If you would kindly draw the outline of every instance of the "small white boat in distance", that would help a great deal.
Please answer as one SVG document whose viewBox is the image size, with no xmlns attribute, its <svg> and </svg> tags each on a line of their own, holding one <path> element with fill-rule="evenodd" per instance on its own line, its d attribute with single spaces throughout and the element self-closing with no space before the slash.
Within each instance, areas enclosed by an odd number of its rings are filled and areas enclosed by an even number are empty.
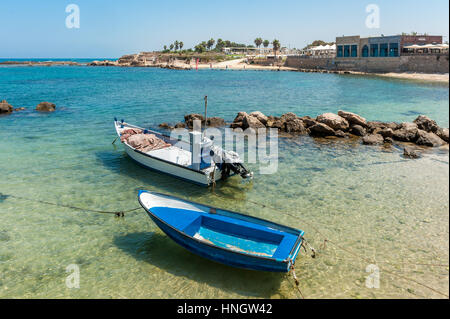
<svg viewBox="0 0 450 319">
<path fill-rule="evenodd" d="M 116 131 L 124 147 L 127 154 L 135 161 L 142 166 L 149 169 L 170 175 L 174 177 L 198 184 L 204 186 L 208 186 L 213 184 L 217 181 L 226 179 L 227 177 L 238 174 L 243 178 L 252 178 L 253 174 L 246 169 L 236 152 L 226 151 L 219 147 L 214 145 L 210 139 L 202 137 L 200 132 L 189 132 L 190 140 L 189 142 L 172 138 L 159 132 L 146 129 L 120 121 L 115 118 L 114 123 Z M 201 156 L 195 160 L 194 156 Z M 194 141 L 200 141 L 200 143 L 194 143 Z"/>
</svg>

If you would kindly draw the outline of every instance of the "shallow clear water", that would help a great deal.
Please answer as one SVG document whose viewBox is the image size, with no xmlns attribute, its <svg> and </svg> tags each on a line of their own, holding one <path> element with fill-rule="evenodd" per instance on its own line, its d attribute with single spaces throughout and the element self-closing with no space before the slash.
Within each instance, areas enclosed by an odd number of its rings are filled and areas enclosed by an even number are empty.
<svg viewBox="0 0 450 319">
<path fill-rule="evenodd" d="M 113 211 L 138 207 L 137 190 L 141 188 L 155 190 L 268 219 L 304 230 L 311 244 L 320 251 L 314 260 L 302 251 L 296 265 L 302 292 L 307 298 L 443 298 L 437 291 L 449 294 L 449 148 L 426 152 L 420 160 L 406 160 L 401 157 L 401 149 L 363 146 L 359 141 L 316 140 L 306 137 L 279 140 L 280 159 L 277 175 L 261 175 L 256 164 L 249 165 L 256 172 L 254 182 L 244 184 L 237 177 L 217 186 L 215 195 L 209 190 L 142 169 L 126 156 L 120 144 L 110 144 L 115 137 L 112 122 L 114 115 L 141 126 L 156 127 L 160 122 L 181 122 L 184 114 L 203 111 L 203 96 L 208 95 L 208 114 L 232 120 L 237 112 L 259 110 L 267 114 L 279 115 L 289 111 L 312 116 L 341 109 L 355 112 L 371 120 L 396 121 L 412 121 L 420 114 L 426 114 L 447 128 L 449 123 L 449 86 L 367 77 L 285 72 L 237 71 L 180 71 L 133 68 L 73 67 L 0 67 L 0 100 L 5 99 L 15 107 L 25 106 L 27 110 L 0 118 L 0 297 L 113 298 L 298 298 L 291 279 L 283 275 L 240 270 L 217 264 L 191 254 L 167 238 L 140 209 L 120 219 L 107 215 L 87 213 L 6 196 L 13 195 L 62 204 Z M 68 264 L 77 264 L 80 268 L 80 289 L 68 289 L 65 284 Z M 380 289 L 370 289 L 365 286 L 369 261 L 380 268 Z M 42 100 L 57 104 L 57 111 L 52 114 L 40 114 L 31 110 Z M 276 207 L 290 215 L 259 206 L 254 202 Z M 329 242 L 322 249 L 325 237 Z"/>
</svg>

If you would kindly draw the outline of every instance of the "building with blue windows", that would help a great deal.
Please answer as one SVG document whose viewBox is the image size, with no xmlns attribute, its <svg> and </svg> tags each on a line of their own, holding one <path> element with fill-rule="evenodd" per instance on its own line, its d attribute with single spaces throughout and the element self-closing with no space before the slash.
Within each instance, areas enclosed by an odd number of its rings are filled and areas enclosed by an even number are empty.
<svg viewBox="0 0 450 319">
<path fill-rule="evenodd" d="M 398 35 L 399 36 L 386 36 L 363 38 L 359 36 L 354 36 L 336 37 L 336 44 L 337 48 L 336 53 L 336 58 L 355 58 L 384 57 L 399 57 L 401 52 L 402 36 Z"/>
</svg>

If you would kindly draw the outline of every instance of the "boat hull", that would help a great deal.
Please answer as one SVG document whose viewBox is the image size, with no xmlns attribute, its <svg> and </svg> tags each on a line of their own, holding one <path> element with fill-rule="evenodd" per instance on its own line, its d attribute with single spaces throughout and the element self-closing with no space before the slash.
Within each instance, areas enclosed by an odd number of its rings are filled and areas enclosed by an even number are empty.
<svg viewBox="0 0 450 319">
<path fill-rule="evenodd" d="M 277 272 L 289 272 L 292 263 L 289 261 L 278 262 L 273 260 L 262 260 L 254 257 L 242 255 L 237 257 L 236 253 L 224 251 L 218 248 L 204 245 L 181 233 L 174 231 L 169 227 L 150 214 L 148 214 L 158 227 L 169 237 L 178 244 L 193 253 L 207 259 L 233 267 L 258 271 Z"/>
<path fill-rule="evenodd" d="M 299 252 L 303 239 L 303 231 L 246 215 L 184 200 L 168 195 L 144 191 L 140 191 L 138 197 L 140 203 L 149 216 L 164 233 L 178 244 L 195 254 L 213 261 L 234 267 L 260 271 L 277 272 L 289 272 Z"/>
<path fill-rule="evenodd" d="M 140 152 L 135 150 L 127 145 L 128 144 L 123 144 L 126 152 L 130 158 L 136 162 L 143 167 L 151 170 L 169 175 L 176 178 L 194 183 L 201 186 L 209 186 L 211 183 L 211 179 L 207 175 L 202 172 L 196 171 L 167 162 L 156 158 L 150 157 Z M 220 170 L 216 169 L 215 176 L 215 180 L 217 181 L 221 179 L 221 174 Z"/>
<path fill-rule="evenodd" d="M 214 181 L 218 181 L 222 179 L 222 174 L 219 168 L 215 168 L 213 176 L 203 171 L 195 170 L 189 167 L 180 165 L 139 151 L 135 149 L 126 143 L 122 143 L 128 156 L 141 166 L 151 170 L 169 175 L 173 177 L 193 183 L 202 186 L 210 186 Z M 123 130 L 122 124 L 115 120 L 115 128 L 119 138 L 121 130 Z M 139 128 L 132 125 L 126 124 L 126 128 Z M 182 148 L 186 148 L 185 144 Z M 156 134 L 160 133 L 154 132 Z"/>
</svg>

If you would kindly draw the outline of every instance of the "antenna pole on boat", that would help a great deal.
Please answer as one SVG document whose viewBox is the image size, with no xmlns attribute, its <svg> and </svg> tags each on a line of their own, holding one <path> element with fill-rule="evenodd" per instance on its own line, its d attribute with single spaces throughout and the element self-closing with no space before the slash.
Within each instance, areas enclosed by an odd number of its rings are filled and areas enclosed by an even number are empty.
<svg viewBox="0 0 450 319">
<path fill-rule="evenodd" d="M 208 98 L 206 94 L 204 98 L 205 102 L 205 118 L 204 116 L 205 120 L 205 129 L 207 125 L 207 100 Z"/>
</svg>

